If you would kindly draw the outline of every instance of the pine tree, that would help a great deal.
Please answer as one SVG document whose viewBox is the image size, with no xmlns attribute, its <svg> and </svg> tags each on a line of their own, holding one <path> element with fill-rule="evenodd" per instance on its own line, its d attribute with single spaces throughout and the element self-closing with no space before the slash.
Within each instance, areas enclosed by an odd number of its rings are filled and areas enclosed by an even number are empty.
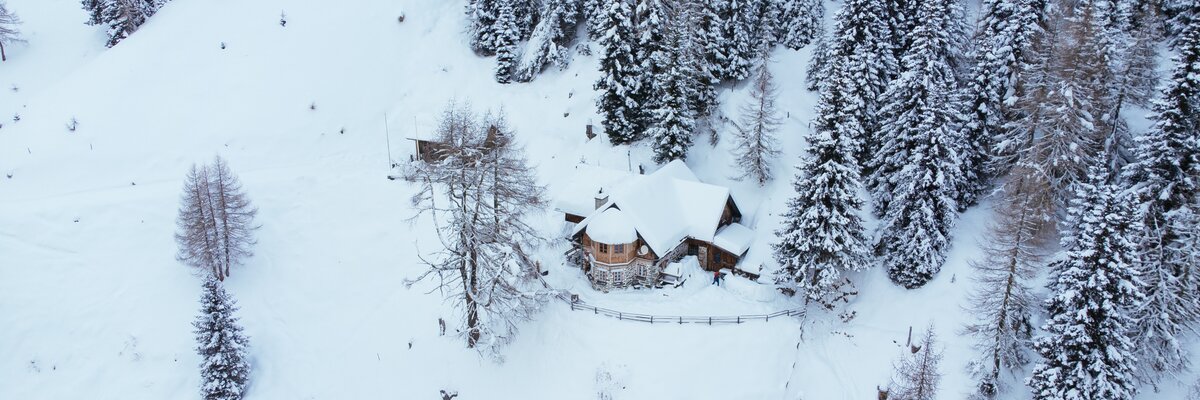
<svg viewBox="0 0 1200 400">
<path fill-rule="evenodd" d="M 777 104 L 778 89 L 769 68 L 769 58 L 765 58 L 759 68 L 750 90 L 750 99 L 741 109 L 741 123 L 738 128 L 737 141 L 734 147 L 737 168 L 743 172 L 738 179 L 752 178 L 761 186 L 772 178 L 771 162 L 780 154 L 775 136 L 783 121 L 779 115 Z"/>
<path fill-rule="evenodd" d="M 814 41 L 820 40 L 819 36 L 823 34 L 822 29 L 822 21 L 824 17 L 824 6 L 823 1 L 815 0 L 780 0 L 780 20 L 776 35 L 780 42 L 786 47 L 793 50 L 799 50 Z"/>
<path fill-rule="evenodd" d="M 776 279 L 778 284 L 796 289 L 809 300 L 826 302 L 838 284 L 842 283 L 844 273 L 861 270 L 869 265 L 867 242 L 860 213 L 863 205 L 857 194 L 861 187 L 854 152 L 856 148 L 853 138 L 844 131 L 840 123 L 842 116 L 840 105 L 845 101 L 839 88 L 830 85 L 822 90 L 813 131 L 808 136 L 809 147 L 797 170 L 793 184 L 795 194 L 789 202 L 782 227 L 776 233 L 781 242 L 773 244 L 774 256 L 781 267 Z"/>
<path fill-rule="evenodd" d="M 1129 239 L 1142 228 L 1131 212 L 1128 198 L 1119 194 L 1114 184 L 1107 183 L 1110 173 L 1100 168 L 1092 168 L 1088 182 L 1080 183 L 1068 216 L 1069 233 L 1063 237 L 1064 258 L 1051 264 L 1051 296 L 1046 303 L 1049 316 L 1043 327 L 1044 335 L 1036 340 L 1034 348 L 1041 357 L 1029 381 L 1035 399 L 1132 399 L 1137 392 L 1133 374 L 1136 360 L 1132 340 L 1129 336 L 1132 323 L 1127 310 L 1142 300 L 1141 283 L 1134 271 L 1136 245 Z"/>
<path fill-rule="evenodd" d="M 516 70 L 518 60 L 516 54 L 519 37 L 519 29 L 517 25 L 517 18 L 514 0 L 496 0 L 496 18 L 493 29 L 494 40 L 497 63 L 495 70 L 495 77 L 498 83 L 510 83 Z"/>
<path fill-rule="evenodd" d="M 922 23 L 918 15 L 922 1 L 912 0 L 883 0 L 885 12 L 887 16 L 888 31 L 893 34 L 886 39 L 890 41 L 890 47 L 894 53 L 894 57 L 898 60 L 903 58 L 911 46 L 911 37 L 908 33 L 913 31 L 916 27 Z"/>
<path fill-rule="evenodd" d="M 973 335 L 978 356 L 969 363 L 968 369 L 973 377 L 978 380 L 977 391 L 973 397 L 981 399 L 992 399 L 1006 391 L 1001 376 L 1004 371 L 1017 372 L 1030 360 L 1033 329 L 1032 321 L 1037 305 L 1036 296 L 1029 285 L 1043 265 L 1048 252 L 1047 245 L 1054 233 L 1054 203 L 1047 184 L 1031 179 L 1039 175 L 1017 172 L 1018 178 L 1006 182 L 993 208 L 995 217 L 989 226 L 982 245 L 983 253 L 981 257 L 971 261 L 971 266 L 976 270 L 975 287 L 969 298 L 968 310 L 976 318 L 966 326 L 965 333 Z"/>
<path fill-rule="evenodd" d="M 910 34 L 911 49 L 902 60 L 906 74 L 892 82 L 883 97 L 885 101 L 879 111 L 881 125 L 879 135 L 883 140 L 879 149 L 872 157 L 867 185 L 872 194 L 876 215 L 887 215 L 893 194 L 897 192 L 901 172 L 914 160 L 913 148 L 929 145 L 930 135 L 949 148 L 949 154 L 954 154 L 966 147 L 961 141 L 955 123 L 962 120 L 955 90 L 958 82 L 950 60 L 964 38 L 951 36 L 954 30 L 946 28 L 961 20 L 961 5 L 955 0 L 924 1 L 917 16 L 922 22 L 914 27 Z M 945 170 L 940 177 L 951 180 L 941 183 L 942 191 L 957 200 L 964 181 L 960 171 Z M 957 168 L 957 159 L 955 164 L 949 164 L 947 168 Z"/>
<path fill-rule="evenodd" d="M 1152 127 L 1137 140 L 1134 152 L 1137 160 L 1125 169 L 1124 180 L 1132 184 L 1131 192 L 1135 196 L 1140 220 L 1145 229 L 1141 234 L 1138 269 L 1142 276 L 1142 290 L 1147 297 L 1133 312 L 1137 356 L 1142 364 L 1142 379 L 1155 384 L 1161 377 L 1177 374 L 1188 366 L 1189 356 L 1181 342 L 1194 335 L 1200 318 L 1200 268 L 1196 258 L 1197 248 L 1196 216 L 1200 214 L 1200 116 L 1200 44 L 1200 20 L 1194 20 L 1179 35 L 1176 46 L 1180 53 L 1175 56 L 1173 73 L 1153 107 Z"/>
<path fill-rule="evenodd" d="M 669 12 L 665 0 L 643 0 L 635 2 L 636 6 L 634 10 L 637 23 L 634 29 L 637 36 L 635 52 L 641 63 L 640 69 L 642 73 L 637 77 L 641 80 L 638 85 L 640 91 L 636 97 L 643 99 L 642 109 L 653 110 L 658 109 L 667 89 L 665 82 L 667 78 L 662 75 L 677 62 L 678 55 L 673 53 L 675 49 L 668 48 L 667 37 L 671 22 L 668 17 Z"/>
<path fill-rule="evenodd" d="M 605 18 L 606 6 L 609 0 L 582 0 L 583 14 L 585 20 L 585 24 L 587 28 L 588 38 L 595 41 L 599 41 L 602 38 L 605 31 Z"/>
<path fill-rule="evenodd" d="M 200 366 L 201 376 L 200 393 L 205 400 L 235 400 L 242 399 L 249 379 L 250 367 L 247 354 L 248 339 L 234 314 L 237 310 L 236 303 L 231 299 L 218 280 L 209 278 L 205 281 L 200 313 L 193 324 L 197 342 L 197 351 L 202 358 Z"/>
<path fill-rule="evenodd" d="M 849 130 L 855 131 L 853 139 L 857 146 L 856 153 L 859 167 L 867 167 L 871 157 L 878 149 L 879 143 L 875 135 L 879 128 L 877 116 L 879 102 L 889 83 L 899 72 L 894 51 L 889 41 L 892 36 L 882 2 L 875 0 L 847 0 L 837 14 L 836 21 L 826 59 L 827 65 L 824 84 L 840 86 L 844 94 L 846 113 L 852 119 L 855 126 Z"/>
<path fill-rule="evenodd" d="M 644 100 L 638 96 L 644 92 L 641 87 L 642 65 L 633 45 L 636 41 L 635 32 L 631 23 L 633 14 L 627 2 L 623 0 L 609 0 L 605 13 L 605 33 L 600 42 L 603 52 L 600 58 L 601 78 L 594 84 L 594 89 L 601 92 L 598 105 L 599 111 L 604 117 L 604 126 L 612 144 L 624 144 L 632 142 L 641 137 L 645 130 L 646 123 L 642 108 Z"/>
<path fill-rule="evenodd" d="M 14 43 L 24 43 L 17 26 L 21 24 L 21 20 L 9 9 L 4 1 L 0 0 L 0 62 L 6 61 L 5 47 Z"/>
<path fill-rule="evenodd" d="M 895 365 L 896 374 L 890 384 L 887 398 L 891 400 L 932 400 L 936 398 L 938 388 L 942 375 L 939 371 L 939 365 L 942 358 L 942 351 L 935 348 L 937 342 L 932 326 L 929 326 L 920 344 L 911 348 L 911 354 L 904 355 Z"/>
<path fill-rule="evenodd" d="M 981 7 L 982 12 L 975 37 L 974 65 L 969 75 L 965 97 L 967 110 L 962 127 L 962 136 L 967 145 L 963 156 L 966 179 L 962 200 L 968 204 L 973 203 L 998 176 L 1005 174 L 1012 164 L 993 162 L 992 153 L 995 138 L 1005 136 L 1004 131 L 1010 119 L 1011 108 L 1010 103 L 1014 96 L 1019 97 L 1018 87 L 1020 67 L 1025 62 L 1033 35 L 1038 32 L 1045 6 L 1045 0 L 984 0 Z"/>
</svg>

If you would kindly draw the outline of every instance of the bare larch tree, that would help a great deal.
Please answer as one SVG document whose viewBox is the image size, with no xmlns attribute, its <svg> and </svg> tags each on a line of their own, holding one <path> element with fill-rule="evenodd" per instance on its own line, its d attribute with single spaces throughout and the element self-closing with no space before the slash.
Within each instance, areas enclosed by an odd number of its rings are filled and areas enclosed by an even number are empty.
<svg viewBox="0 0 1200 400">
<path fill-rule="evenodd" d="M 178 259 L 186 264 L 206 272 L 220 281 L 229 276 L 231 266 L 240 265 L 244 259 L 252 255 L 252 247 L 256 242 L 252 233 L 259 227 L 253 223 L 258 210 L 251 205 L 238 178 L 233 174 L 225 160 L 218 155 L 210 165 L 193 165 L 186 178 L 177 221 L 176 241 L 179 246 Z"/>
<path fill-rule="evenodd" d="M 936 337 L 931 325 L 927 330 L 921 343 L 911 347 L 911 354 L 905 354 L 895 365 L 895 375 L 889 387 L 888 400 L 932 400 L 936 398 L 938 385 L 942 375 L 938 370 L 938 365 L 942 357 L 942 352 L 936 348 Z"/>
<path fill-rule="evenodd" d="M 408 284 L 428 279 L 463 311 L 464 325 L 462 332 L 469 348 L 474 348 L 486 355 L 499 358 L 498 349 L 515 335 L 518 322 L 530 319 L 544 301 L 548 292 L 536 282 L 537 266 L 527 252 L 542 241 L 524 219 L 545 207 L 544 187 L 538 185 L 534 173 L 525 160 L 522 149 L 515 145 L 502 113 L 478 118 L 469 107 L 451 103 L 443 113 L 437 133 L 441 151 L 435 161 L 414 163 L 405 171 L 406 179 L 417 184 L 418 190 L 411 200 L 418 213 L 412 221 L 424 214 L 430 214 L 444 250 L 421 258 L 429 268 Z"/>
<path fill-rule="evenodd" d="M 765 59 L 760 67 L 752 83 L 749 101 L 741 107 L 741 116 L 736 138 L 737 142 L 734 147 L 736 167 L 743 172 L 738 178 L 752 178 L 761 186 L 772 178 L 771 164 L 780 153 L 775 135 L 782 124 L 777 105 L 778 89 L 768 68 L 769 59 Z"/>
<path fill-rule="evenodd" d="M 1054 239 L 1055 207 L 1054 196 L 1050 186 L 1043 175 L 1024 170 L 1023 165 L 1013 169 L 1013 177 L 1005 182 L 994 206 L 995 220 L 989 225 L 982 244 L 983 256 L 970 262 L 971 266 L 977 271 L 976 286 L 970 296 L 968 307 L 975 319 L 966 325 L 965 332 L 973 336 L 978 354 L 968 365 L 968 370 L 978 382 L 977 391 L 971 398 L 991 399 L 1004 390 L 1000 374 L 1005 371 L 1017 372 L 1030 360 L 1033 329 L 1032 317 L 1040 305 L 1030 284 L 1049 255 L 1047 247 Z"/>
<path fill-rule="evenodd" d="M 5 49 L 6 45 L 17 43 L 23 43 L 24 41 L 17 27 L 22 22 L 17 15 L 8 9 L 7 4 L 2 0 L 0 0 L 0 61 L 6 61 L 6 56 Z"/>
</svg>

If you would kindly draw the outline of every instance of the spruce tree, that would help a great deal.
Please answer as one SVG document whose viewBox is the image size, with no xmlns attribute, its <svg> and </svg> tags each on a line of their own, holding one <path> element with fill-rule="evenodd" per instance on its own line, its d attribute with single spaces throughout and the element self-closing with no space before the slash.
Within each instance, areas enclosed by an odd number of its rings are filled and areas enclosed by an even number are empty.
<svg viewBox="0 0 1200 400">
<path fill-rule="evenodd" d="M 100 23 L 108 25 L 108 31 L 109 39 L 106 45 L 112 47 L 131 35 L 155 13 L 161 4 L 156 0 L 101 0 L 99 18 Z"/>
<path fill-rule="evenodd" d="M 749 75 L 755 53 L 754 31 L 757 26 L 756 9 L 751 0 L 712 0 L 705 6 L 703 22 L 706 50 L 713 78 L 718 81 L 740 81 Z"/>
<path fill-rule="evenodd" d="M 814 39 L 815 43 L 811 57 L 805 71 L 805 86 L 808 91 L 819 91 L 821 83 L 828 79 L 829 71 L 829 48 L 828 44 L 830 40 L 825 34 L 821 24 Z"/>
<path fill-rule="evenodd" d="M 534 77 L 544 69 L 552 65 L 562 69 L 566 68 L 570 60 L 571 54 L 570 46 L 576 39 L 577 28 L 580 20 L 580 3 L 575 0 L 547 0 L 543 7 L 539 21 L 530 36 L 529 45 L 532 49 L 521 61 L 521 67 L 514 79 L 523 82 L 532 81 Z"/>
<path fill-rule="evenodd" d="M 205 400 L 242 400 L 249 378 L 250 367 L 247 354 L 248 340 L 234 313 L 238 308 L 217 279 L 211 278 L 205 281 L 200 313 L 193 324 L 197 342 L 197 351 L 202 358 L 200 366 L 201 376 L 200 393 Z"/>
<path fill-rule="evenodd" d="M 779 285 L 796 290 L 812 301 L 827 302 L 837 286 L 844 280 L 843 274 L 864 269 L 868 266 L 869 253 L 862 219 L 859 214 L 863 205 L 857 194 L 861 187 L 854 152 L 856 148 L 854 138 L 842 128 L 842 106 L 846 100 L 837 86 L 827 86 L 822 90 L 813 129 L 807 138 L 809 145 L 797 171 L 793 184 L 794 196 L 789 202 L 782 227 L 775 233 L 781 240 L 772 246 L 775 258 L 781 266 L 776 280 Z"/>
<path fill-rule="evenodd" d="M 624 144 L 632 142 L 643 135 L 645 128 L 645 119 L 643 115 L 643 99 L 638 97 L 643 91 L 641 83 L 643 73 L 640 60 L 635 52 L 636 34 L 632 26 L 633 12 L 628 2 L 621 0 L 608 0 L 604 15 L 605 32 L 599 43 L 603 47 L 600 59 L 601 78 L 594 84 L 594 89 L 601 92 L 598 106 L 600 114 L 604 116 L 604 126 L 612 144 Z"/>
<path fill-rule="evenodd" d="M 890 40 L 893 34 L 889 27 L 882 1 L 874 0 L 847 0 L 837 14 L 826 62 L 828 66 L 825 70 L 824 84 L 841 86 L 846 102 L 843 106 L 848 107 L 844 112 L 851 117 L 855 126 L 851 130 L 856 132 L 853 140 L 857 145 L 856 154 L 860 167 L 867 167 L 870 159 L 880 146 L 875 134 L 879 129 L 877 115 L 879 103 L 891 79 L 899 73 L 897 63 Z"/>
<path fill-rule="evenodd" d="M 687 103 L 693 115 L 698 129 L 712 113 L 718 102 L 715 87 L 717 83 L 707 58 L 708 38 L 704 27 L 707 3 L 703 0 L 682 0 L 671 28 L 680 33 L 678 54 L 679 66 L 687 78 L 685 82 Z"/>
<path fill-rule="evenodd" d="M 88 15 L 88 19 L 85 23 L 88 25 L 99 25 L 103 23 L 102 14 L 102 9 L 106 0 L 81 0 L 81 5 Z"/>
<path fill-rule="evenodd" d="M 775 34 L 781 44 L 792 50 L 798 50 L 819 39 L 822 34 L 822 21 L 824 17 L 824 5 L 822 0 L 780 0 L 779 10 L 780 14 L 778 27 Z"/>
<path fill-rule="evenodd" d="M 915 148 L 929 145 L 931 136 L 948 148 L 947 157 L 958 157 L 957 152 L 966 147 L 961 140 L 955 124 L 962 119 L 956 91 L 958 81 L 951 63 L 952 56 L 964 38 L 951 36 L 955 30 L 946 28 L 958 23 L 961 17 L 961 5 L 955 0 L 932 0 L 923 2 L 917 17 L 922 21 L 910 33 L 911 48 L 902 61 L 906 74 L 892 82 L 883 97 L 885 101 L 879 111 L 881 146 L 872 157 L 867 185 L 871 191 L 876 215 L 887 215 L 892 198 L 899 185 L 901 172 L 920 156 L 913 154 Z M 941 191 L 957 200 L 964 181 L 960 171 L 940 171 L 948 181 L 941 182 Z M 958 169 L 958 159 L 946 167 Z"/>
<path fill-rule="evenodd" d="M 496 0 L 496 18 L 493 29 L 494 41 L 497 64 L 495 70 L 495 77 L 498 83 L 510 83 L 516 71 L 517 63 L 517 46 L 519 38 L 519 29 L 517 25 L 517 18 L 514 0 Z"/>
<path fill-rule="evenodd" d="M 1043 326 L 1044 335 L 1035 340 L 1034 348 L 1041 358 L 1028 382 L 1036 399 L 1070 399 L 1117 400 L 1132 399 L 1137 391 L 1134 375 L 1136 362 L 1130 330 L 1132 321 L 1127 314 L 1129 308 L 1142 301 L 1141 283 L 1134 271 L 1137 246 L 1129 239 L 1142 228 L 1130 211 L 1128 198 L 1119 194 L 1114 184 L 1108 183 L 1108 172 L 1100 168 L 1093 168 L 1088 181 L 1079 184 L 1068 218 L 1069 233 L 1061 241 L 1066 253 L 1062 259 L 1051 264 L 1051 295 L 1046 304 L 1049 316 Z"/>
<path fill-rule="evenodd" d="M 1008 163 L 996 163 L 991 157 L 995 138 L 1003 136 L 1011 114 L 1009 102 L 1015 96 L 1021 96 L 1017 85 L 1022 64 L 1025 60 L 1032 36 L 1036 33 L 1042 18 L 1046 0 L 984 0 L 981 6 L 981 15 L 975 36 L 974 65 L 969 73 L 964 97 L 966 109 L 962 126 L 962 136 L 967 145 L 963 154 L 965 181 L 961 201 L 969 205 L 975 201 L 997 177 L 1004 174 L 1012 166 Z"/>
<path fill-rule="evenodd" d="M 1188 366 L 1189 356 L 1181 342 L 1194 337 L 1200 315 L 1200 267 L 1197 262 L 1196 215 L 1200 215 L 1200 119 L 1200 31 L 1200 21 L 1194 21 L 1181 32 L 1176 44 L 1179 53 L 1174 58 L 1174 70 L 1153 107 L 1151 129 L 1137 139 L 1135 150 L 1136 160 L 1125 169 L 1124 180 L 1132 185 L 1131 192 L 1135 195 L 1144 229 L 1140 241 L 1138 269 L 1142 275 L 1142 290 L 1147 297 L 1134 311 L 1137 355 L 1142 364 L 1143 379 L 1155 383 L 1162 377 L 1177 374 Z"/>
<path fill-rule="evenodd" d="M 653 140 L 654 160 L 660 164 L 679 159 L 686 159 L 687 152 L 692 143 L 692 133 L 695 127 L 695 116 L 688 103 L 688 67 L 682 63 L 687 60 L 679 54 L 682 33 L 674 29 L 665 30 L 664 42 L 652 56 L 656 59 L 657 69 L 653 82 L 656 108 L 651 113 L 654 122 L 647 133 Z"/>
</svg>

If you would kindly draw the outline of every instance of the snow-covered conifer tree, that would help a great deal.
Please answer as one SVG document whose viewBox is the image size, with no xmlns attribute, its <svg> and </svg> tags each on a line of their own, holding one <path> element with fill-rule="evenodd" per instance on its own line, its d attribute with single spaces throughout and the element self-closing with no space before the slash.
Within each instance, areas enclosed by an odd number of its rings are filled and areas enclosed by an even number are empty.
<svg viewBox="0 0 1200 400">
<path fill-rule="evenodd" d="M 962 127 L 962 136 L 967 145 L 963 153 L 964 169 L 966 177 L 961 200 L 969 205 L 975 201 L 997 177 L 1004 174 L 1014 161 L 998 165 L 991 158 L 994 139 L 1002 136 L 1010 117 L 1010 101 L 1021 96 L 1017 84 L 1022 65 L 1026 60 L 1032 35 L 1038 33 L 1045 7 L 1045 0 L 983 0 L 981 7 L 981 14 L 975 36 L 974 63 L 966 83 L 965 100 L 966 112 Z"/>
<path fill-rule="evenodd" d="M 911 348 L 911 354 L 905 354 L 895 365 L 895 374 L 889 387 L 887 398 L 897 400 L 934 400 L 937 396 L 937 391 L 942 375 L 939 370 L 939 364 L 942 358 L 942 350 L 936 348 L 937 342 L 932 325 L 927 330 L 920 344 Z"/>
<path fill-rule="evenodd" d="M 468 32 L 470 36 L 470 45 L 478 55 L 489 56 L 496 53 L 496 42 L 495 23 L 498 17 L 498 4 L 501 0 L 468 0 L 465 12 L 468 19 Z"/>
<path fill-rule="evenodd" d="M 1135 271 L 1136 245 L 1130 239 L 1142 229 L 1131 211 L 1129 198 L 1120 194 L 1114 184 L 1107 183 L 1112 174 L 1101 168 L 1092 168 L 1087 182 L 1079 183 L 1076 197 L 1072 200 L 1067 223 L 1069 229 L 1062 242 L 1065 253 L 1062 259 L 1051 264 L 1051 296 L 1046 303 L 1049 315 L 1042 329 L 1045 333 L 1035 341 L 1034 348 L 1041 358 L 1028 382 L 1036 400 L 1082 399 L 1109 400 L 1132 399 L 1138 390 L 1134 375 L 1136 363 L 1131 335 L 1132 321 L 1128 314 L 1129 308 L 1142 301 L 1141 284 Z"/>
<path fill-rule="evenodd" d="M 966 326 L 965 332 L 973 336 L 978 353 L 967 368 L 978 383 L 974 398 L 991 399 L 1006 391 L 1002 372 L 1019 372 L 1030 359 L 1033 329 L 1032 318 L 1038 308 L 1038 301 L 1030 285 L 1048 254 L 1047 246 L 1054 234 L 1054 218 L 1055 206 L 1048 185 L 1034 180 L 1039 175 L 1018 172 L 1015 179 L 1006 182 L 993 207 L 995 217 L 989 225 L 982 244 L 983 254 L 969 263 L 977 272 L 974 289 L 970 296 L 968 308 L 975 319 Z"/>
<path fill-rule="evenodd" d="M 890 41 L 892 34 L 888 24 L 884 2 L 876 0 L 847 0 L 837 14 L 826 58 L 827 66 L 823 84 L 839 86 L 844 93 L 844 111 L 853 121 L 856 126 L 853 140 L 857 145 L 856 154 L 859 167 L 868 167 L 868 161 L 880 146 L 875 134 L 879 129 L 877 111 L 889 82 L 898 74 L 898 65 Z M 841 72 L 832 72 L 838 68 Z"/>
<path fill-rule="evenodd" d="M 81 6 L 88 14 L 88 19 L 86 22 L 87 25 L 98 25 L 103 23 L 102 16 L 102 12 L 105 0 L 81 0 Z"/>
<path fill-rule="evenodd" d="M 604 124 L 607 135 L 613 144 L 623 144 L 633 142 L 644 134 L 646 123 L 644 115 L 641 82 L 643 73 L 642 64 L 635 48 L 637 38 L 632 22 L 633 11 L 628 2 L 621 0 L 608 0 L 604 12 L 604 35 L 601 39 L 602 53 L 600 57 L 601 76 L 594 86 L 595 90 L 600 91 L 600 98 L 598 102 L 599 113 L 604 116 Z"/>
<path fill-rule="evenodd" d="M 912 33 L 912 46 L 904 60 L 906 73 L 891 84 L 886 96 L 888 100 L 881 112 L 886 118 L 881 133 L 886 140 L 876 157 L 882 161 L 875 164 L 872 180 L 877 213 L 883 216 L 876 250 L 891 279 L 896 283 L 910 289 L 923 286 L 940 270 L 950 243 L 950 232 L 956 218 L 958 191 L 962 181 L 959 151 L 963 146 L 959 133 L 952 124 L 958 120 L 954 103 L 954 75 L 944 52 L 950 40 L 943 29 L 958 8 L 957 0 L 924 1 L 917 15 L 921 22 Z"/>
<path fill-rule="evenodd" d="M 11 44 L 24 42 L 17 26 L 21 24 L 21 20 L 11 11 L 3 0 L 0 0 L 0 62 L 6 61 L 5 46 Z"/>
<path fill-rule="evenodd" d="M 516 70 L 517 64 L 517 46 L 519 39 L 515 0 L 496 0 L 496 19 L 493 27 L 494 43 L 497 62 L 495 70 L 495 77 L 498 83 L 510 83 Z"/>
<path fill-rule="evenodd" d="M 114 46 L 122 40 L 131 35 L 155 13 L 161 4 L 156 0 L 102 0 L 100 11 L 100 22 L 109 26 L 108 32 L 109 36 L 108 47 Z"/>
<path fill-rule="evenodd" d="M 521 66 L 517 76 L 518 81 L 527 82 L 532 80 L 534 76 L 545 68 L 552 65 L 561 69 L 566 67 L 570 60 L 570 45 L 574 42 L 580 17 L 580 3 L 576 0 L 547 0 L 543 5 L 541 16 L 537 25 L 531 34 L 529 42 L 530 49 L 521 60 Z"/>
<path fill-rule="evenodd" d="M 712 0 L 705 6 L 703 22 L 705 40 L 710 70 L 716 80 L 723 81 L 740 81 L 749 75 L 755 53 L 754 31 L 757 27 L 756 8 L 750 0 Z"/>
<path fill-rule="evenodd" d="M 806 67 L 805 78 L 805 86 L 808 91 L 820 91 L 820 84 L 828 78 L 829 71 L 828 70 L 829 64 L 828 60 L 830 51 L 828 45 L 829 41 L 824 32 L 823 24 L 818 27 L 818 31 L 814 38 L 815 43 L 810 60 Z"/>
<path fill-rule="evenodd" d="M 692 143 L 692 137 L 695 126 L 695 115 L 690 107 L 688 95 L 690 66 L 683 64 L 689 60 L 681 54 L 683 36 L 682 25 L 678 23 L 664 24 L 660 28 L 664 28 L 662 42 L 651 56 L 655 60 L 653 69 L 657 70 L 652 81 L 655 107 L 651 114 L 653 122 L 646 134 L 651 138 L 655 162 L 664 163 L 678 159 L 686 159 L 687 152 Z"/>
<path fill-rule="evenodd" d="M 815 0 L 780 0 L 779 10 L 780 14 L 779 24 L 776 33 L 779 42 L 789 49 L 798 50 L 817 40 L 822 33 L 822 21 L 824 17 L 824 6 L 823 1 Z"/>
<path fill-rule="evenodd" d="M 248 339 L 234 314 L 238 308 L 217 279 L 210 278 L 205 281 L 200 313 L 193 324 L 197 342 L 197 351 L 202 358 L 200 366 L 201 376 L 200 392 L 204 400 L 242 400 L 249 379 L 250 367 L 247 354 Z"/>
<path fill-rule="evenodd" d="M 783 224 L 776 234 L 781 240 L 773 245 L 774 255 L 781 267 L 776 279 L 778 284 L 793 288 L 812 301 L 827 302 L 835 287 L 843 281 L 847 272 L 861 270 L 868 266 L 869 252 L 862 220 L 859 214 L 863 205 L 858 196 L 860 188 L 859 171 L 854 154 L 856 147 L 852 137 L 840 125 L 843 116 L 840 106 L 845 100 L 837 86 L 827 86 L 822 90 L 813 131 L 808 136 L 809 147 L 797 170 L 793 186 L 795 190 L 794 197 L 789 201 Z"/>
<path fill-rule="evenodd" d="M 759 67 L 750 89 L 750 100 L 741 107 L 741 116 L 734 148 L 736 167 L 742 171 L 739 179 L 752 178 L 761 186 L 771 179 L 773 175 L 771 164 L 780 153 L 778 141 L 775 136 L 782 123 L 782 119 L 778 111 L 777 103 L 778 89 L 769 68 L 770 58 L 764 56 L 764 61 Z"/>
<path fill-rule="evenodd" d="M 955 124 L 962 119 L 956 91 L 958 80 L 950 60 L 964 38 L 951 36 L 955 29 L 946 28 L 961 22 L 961 5 L 955 0 L 924 1 L 916 17 L 922 21 L 909 32 L 911 48 L 902 61 L 906 74 L 890 83 L 879 112 L 880 128 L 878 136 L 882 139 L 879 150 L 872 155 L 869 176 L 866 182 L 874 200 L 874 210 L 877 215 L 886 215 L 900 181 L 901 171 L 924 155 L 912 154 L 913 148 L 930 145 L 930 135 L 949 150 L 942 157 L 958 157 L 958 152 L 965 148 Z M 960 171 L 942 171 L 941 178 L 950 180 L 941 183 L 940 192 L 948 194 L 957 200 L 964 180 Z M 948 168 L 957 168 L 959 160 L 949 160 Z"/>
<path fill-rule="evenodd" d="M 1138 205 L 1139 217 L 1145 229 L 1141 235 L 1138 265 L 1146 298 L 1133 312 L 1136 349 L 1144 379 L 1155 383 L 1163 376 L 1174 375 L 1186 368 L 1190 357 L 1182 343 L 1190 337 L 1194 340 L 1200 313 L 1200 266 L 1197 260 L 1196 216 L 1200 214 L 1200 108 L 1200 42 L 1200 20 L 1192 20 L 1189 26 L 1182 28 L 1176 41 L 1177 54 L 1174 58 L 1174 70 L 1153 107 L 1152 127 L 1137 140 L 1134 151 L 1136 161 L 1126 168 L 1125 181 L 1130 183 Z"/>
</svg>

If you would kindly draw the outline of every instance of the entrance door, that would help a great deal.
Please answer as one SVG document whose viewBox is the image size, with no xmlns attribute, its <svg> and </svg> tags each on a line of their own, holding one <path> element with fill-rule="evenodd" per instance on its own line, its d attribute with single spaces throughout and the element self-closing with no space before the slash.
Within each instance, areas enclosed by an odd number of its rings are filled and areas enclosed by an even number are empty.
<svg viewBox="0 0 1200 400">
<path fill-rule="evenodd" d="M 698 251 L 697 256 L 699 260 L 700 265 L 703 269 L 708 270 L 708 256 L 707 258 L 708 248 L 705 246 L 698 246 Z"/>
</svg>

